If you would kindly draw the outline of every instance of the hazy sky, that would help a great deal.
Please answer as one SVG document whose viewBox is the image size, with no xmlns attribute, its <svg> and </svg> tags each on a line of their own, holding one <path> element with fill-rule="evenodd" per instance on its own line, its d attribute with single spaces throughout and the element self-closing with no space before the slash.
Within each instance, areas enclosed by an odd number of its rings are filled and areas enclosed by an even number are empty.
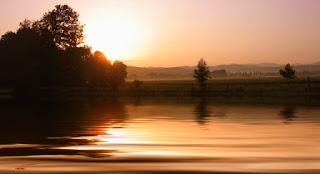
<svg viewBox="0 0 320 174">
<path fill-rule="evenodd" d="M 16 31 L 18 24 L 26 18 L 33 20 L 40 19 L 44 13 L 54 8 L 58 4 L 68 4 L 80 13 L 80 21 L 85 25 L 86 43 L 96 49 L 102 50 L 111 59 L 119 59 L 130 65 L 145 66 L 168 66 L 195 65 L 200 58 L 204 57 L 210 65 L 237 63 L 259 63 L 263 62 L 286 63 L 312 63 L 320 60 L 320 0 L 0 0 L 0 35 L 10 30 Z"/>
</svg>

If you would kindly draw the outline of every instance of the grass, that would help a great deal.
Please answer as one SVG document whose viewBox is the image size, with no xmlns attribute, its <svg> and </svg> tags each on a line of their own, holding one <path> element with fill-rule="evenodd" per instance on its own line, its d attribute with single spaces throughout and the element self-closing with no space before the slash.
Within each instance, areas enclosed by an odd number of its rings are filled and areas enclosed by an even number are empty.
<svg viewBox="0 0 320 174">
<path fill-rule="evenodd" d="M 90 98 L 94 99 L 121 96 L 140 96 L 144 97 L 149 96 L 153 97 L 154 96 L 196 97 L 200 96 L 213 97 L 259 97 L 270 98 L 275 97 L 280 98 L 311 97 L 316 99 L 320 98 L 320 78 L 312 78 L 309 80 L 306 78 L 292 79 L 288 85 L 285 80 L 281 78 L 262 78 L 260 79 L 216 79 L 208 81 L 206 90 L 202 90 L 196 81 L 192 80 L 181 80 L 159 81 L 145 81 L 138 87 L 132 82 L 127 82 L 119 87 L 118 91 L 114 91 L 110 88 L 106 87 L 63 87 L 41 88 L 40 95 L 44 100 L 49 99 L 78 99 L 85 100 Z M 0 100 L 2 95 L 6 99 L 10 96 L 14 96 L 14 89 L 0 89 Z"/>
<path fill-rule="evenodd" d="M 202 90 L 196 82 L 191 80 L 171 81 L 150 81 L 144 82 L 140 88 L 135 88 L 131 83 L 127 83 L 119 89 L 127 95 L 155 95 L 178 96 L 192 95 L 197 96 L 266 96 L 270 97 L 297 96 L 320 96 L 320 78 L 313 78 L 308 82 L 308 78 L 291 80 L 288 85 L 285 80 L 281 78 L 265 78 L 263 79 L 230 79 L 212 80 L 208 81 L 206 90 Z"/>
</svg>

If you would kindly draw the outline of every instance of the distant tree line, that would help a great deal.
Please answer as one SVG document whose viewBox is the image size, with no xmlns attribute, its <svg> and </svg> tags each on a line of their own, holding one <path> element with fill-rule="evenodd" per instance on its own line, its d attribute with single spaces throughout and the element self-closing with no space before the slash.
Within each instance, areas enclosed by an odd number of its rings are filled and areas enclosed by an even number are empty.
<svg viewBox="0 0 320 174">
<path fill-rule="evenodd" d="M 212 72 L 210 72 L 209 67 L 207 64 L 207 63 L 202 57 L 198 62 L 196 69 L 194 70 L 194 74 L 193 76 L 194 78 L 199 84 L 202 89 L 202 90 L 206 89 L 206 84 L 208 80 L 212 77 L 218 78 L 221 77 L 227 77 L 227 73 L 226 70 L 222 69 L 223 70 L 216 70 Z M 290 64 L 289 63 L 285 65 L 284 69 L 280 69 L 279 72 L 279 73 L 282 77 L 286 79 L 286 83 L 289 83 L 290 78 L 291 80 L 296 78 L 296 72 Z M 250 77 L 252 74 L 252 72 L 248 73 L 246 72 L 242 72 L 244 73 L 237 73 L 235 74 L 240 75 L 243 77 Z M 261 75 L 262 73 L 258 71 L 253 73 L 255 75 Z"/>
<path fill-rule="evenodd" d="M 84 25 L 80 24 L 79 19 L 79 14 L 67 5 L 57 5 L 52 11 L 45 13 L 41 19 L 36 21 L 25 20 L 20 23 L 19 29 L 15 32 L 10 31 L 4 34 L 0 40 L 0 80 L 1 85 L 16 86 L 34 86 L 32 87 L 42 86 L 46 87 L 51 86 L 109 86 L 116 89 L 118 85 L 124 82 L 127 74 L 126 69 L 126 65 L 116 60 L 112 65 L 103 53 L 98 51 L 93 54 L 90 46 L 82 45 L 84 38 L 83 29 Z"/>
<path fill-rule="evenodd" d="M 226 78 L 227 77 L 227 73 L 226 70 L 222 69 L 221 70 L 217 70 L 210 72 L 210 76 L 213 78 Z"/>
</svg>

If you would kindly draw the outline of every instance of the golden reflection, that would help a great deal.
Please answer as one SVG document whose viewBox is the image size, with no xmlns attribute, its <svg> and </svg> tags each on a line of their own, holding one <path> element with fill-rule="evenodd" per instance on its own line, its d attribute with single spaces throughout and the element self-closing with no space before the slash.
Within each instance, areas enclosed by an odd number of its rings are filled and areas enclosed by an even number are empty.
<svg viewBox="0 0 320 174">
<path fill-rule="evenodd" d="M 267 170 L 273 170 L 277 173 L 283 169 L 319 169 L 319 156 L 320 130 L 318 117 L 319 109 L 309 109 L 294 108 L 294 110 L 277 107 L 260 107 L 253 108 L 233 106 L 214 106 L 209 103 L 203 107 L 196 104 L 192 105 L 149 105 L 129 106 L 125 107 L 128 114 L 123 114 L 124 119 L 118 120 L 113 117 L 117 112 L 112 112 L 107 115 L 103 115 L 96 121 L 92 122 L 86 127 L 84 136 L 70 137 L 53 137 L 49 140 L 71 140 L 72 144 L 64 144 L 58 147 L 54 146 L 46 149 L 42 146 L 37 149 L 18 144 L 11 144 L 25 151 L 28 150 L 27 155 L 34 155 L 29 158 L 45 159 L 41 162 L 53 162 L 47 159 L 53 159 L 61 163 L 55 166 L 69 166 L 65 162 L 69 160 L 73 164 L 79 162 L 79 167 L 87 167 L 89 163 L 95 171 L 97 166 L 103 171 L 113 168 L 118 171 L 135 169 L 140 166 L 142 170 L 161 171 L 169 166 L 176 167 L 171 170 L 192 170 L 199 171 L 206 167 L 210 171 L 230 169 L 243 172 L 248 171 L 258 171 L 263 174 Z M 210 114 L 210 119 L 206 119 L 205 124 L 199 125 L 199 120 L 195 118 L 200 114 L 194 110 L 201 111 L 205 107 L 205 112 Z M 7 171 L 12 170 L 12 166 L 5 160 L 0 160 L 0 171 L 2 166 L 8 167 Z M 2 154 L 8 154 L 5 150 L 12 152 L 11 146 L 2 145 Z M 292 124 L 284 124 L 283 120 L 293 116 Z M 25 163 L 25 161 L 14 161 L 15 165 Z M 95 143 L 83 143 L 77 140 L 82 140 Z M 47 154 L 38 158 L 37 153 Z M 13 149 L 16 154 L 17 149 Z M 96 119 L 98 117 L 89 117 Z M 298 171 L 297 173 L 306 173 Z"/>
<path fill-rule="evenodd" d="M 134 132 L 129 132 L 124 129 L 114 128 L 112 128 L 108 129 L 108 127 L 105 131 L 107 134 L 100 137 L 99 136 L 100 144 L 106 144 L 104 143 L 113 144 L 139 144 L 143 143 L 143 142 L 135 140 L 134 137 Z"/>
</svg>

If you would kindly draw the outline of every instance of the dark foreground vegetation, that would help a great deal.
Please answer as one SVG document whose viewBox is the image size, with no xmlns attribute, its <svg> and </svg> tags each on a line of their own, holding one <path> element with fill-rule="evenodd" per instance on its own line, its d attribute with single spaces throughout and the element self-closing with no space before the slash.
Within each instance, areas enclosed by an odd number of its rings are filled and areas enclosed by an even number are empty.
<svg viewBox="0 0 320 174">
<path fill-rule="evenodd" d="M 40 100 L 76 100 L 97 99 L 104 99 L 110 97 L 157 97 L 161 96 L 170 97 L 206 97 L 217 98 L 221 97 L 228 98 L 240 98 L 245 97 L 261 99 L 272 98 L 284 100 L 298 100 L 298 98 L 305 98 L 320 99 L 320 78 L 304 79 L 297 79 L 293 80 L 288 84 L 283 78 L 277 78 L 271 79 L 265 78 L 267 79 L 237 79 L 215 80 L 209 80 L 204 90 L 198 83 L 192 80 L 182 81 L 151 81 L 127 82 L 119 87 L 118 91 L 114 92 L 112 88 L 104 87 L 71 87 L 73 86 L 65 87 L 44 87 L 40 89 L 41 93 L 41 97 Z M 16 98 L 14 89 L 7 88 L 0 91 L 0 95 L 2 99 L 7 99 L 12 100 Z"/>
<path fill-rule="evenodd" d="M 13 89 L 15 94 L 22 98 L 32 98 L 37 99 L 41 93 L 41 88 L 76 86 L 108 87 L 117 90 L 118 85 L 125 82 L 126 74 L 126 65 L 116 60 L 112 65 L 103 53 L 98 51 L 93 53 L 90 47 L 82 44 L 84 39 L 83 28 L 78 19 L 79 14 L 67 5 L 57 5 L 52 11 L 45 13 L 41 19 L 36 21 L 25 20 L 20 23 L 20 28 L 15 32 L 8 32 L 1 37 L 0 42 L 0 87 L 8 89 Z"/>
<path fill-rule="evenodd" d="M 186 95 L 199 96 L 224 96 L 228 97 L 237 96 L 244 96 L 267 97 L 304 96 L 320 96 L 320 78 L 311 80 L 305 79 L 297 79 L 288 84 L 280 78 L 273 79 L 238 79 L 216 80 L 212 80 L 208 81 L 205 89 L 203 90 L 196 82 L 192 81 L 176 81 L 150 82 L 146 82 L 138 89 L 132 88 L 130 84 L 122 88 L 127 91 L 131 90 L 136 92 L 132 93 L 143 94 L 163 95 L 172 96 Z"/>
</svg>

